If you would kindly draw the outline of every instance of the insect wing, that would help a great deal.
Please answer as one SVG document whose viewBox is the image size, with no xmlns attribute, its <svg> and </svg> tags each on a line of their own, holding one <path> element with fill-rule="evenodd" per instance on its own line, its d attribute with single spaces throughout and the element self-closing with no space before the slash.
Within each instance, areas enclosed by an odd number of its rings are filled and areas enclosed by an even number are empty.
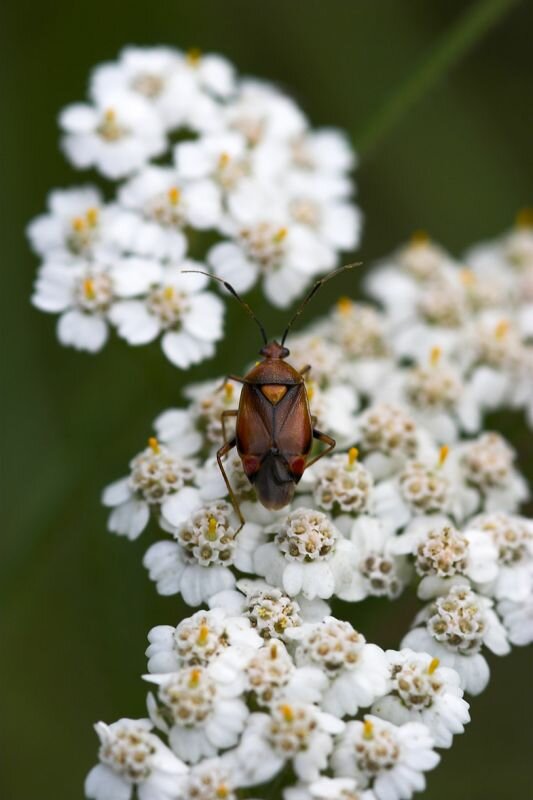
<svg viewBox="0 0 533 800">
<path fill-rule="evenodd" d="M 304 383 L 290 388 L 286 395 L 275 408 L 274 440 L 277 447 L 286 460 L 296 481 L 301 477 L 305 468 L 306 457 L 312 448 L 312 427 L 307 395 Z"/>
<path fill-rule="evenodd" d="M 265 454 L 269 453 L 273 445 L 272 431 L 273 411 L 272 406 L 256 387 L 252 385 L 244 385 L 241 395 L 236 429 L 237 447 L 246 474 L 250 480 L 257 472 Z"/>
</svg>

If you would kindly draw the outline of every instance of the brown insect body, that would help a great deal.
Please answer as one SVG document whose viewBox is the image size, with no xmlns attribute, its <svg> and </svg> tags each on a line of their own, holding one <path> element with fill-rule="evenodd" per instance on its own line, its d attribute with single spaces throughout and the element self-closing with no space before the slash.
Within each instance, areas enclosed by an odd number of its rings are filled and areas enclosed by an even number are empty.
<svg viewBox="0 0 533 800">
<path fill-rule="evenodd" d="M 264 344 L 260 352 L 264 358 L 243 377 L 229 374 L 228 379 L 243 384 L 238 410 L 227 410 L 222 413 L 224 443 L 217 453 L 217 461 L 231 499 L 243 527 L 244 521 L 238 502 L 224 467 L 223 458 L 236 446 L 246 475 L 255 488 L 258 499 L 267 509 L 279 509 L 291 502 L 297 484 L 306 469 L 335 447 L 335 440 L 314 427 L 315 421 L 310 412 L 307 392 L 303 376 L 312 367 L 306 366 L 299 372 L 285 360 L 290 354 L 284 343 L 291 326 L 299 317 L 307 303 L 323 284 L 341 272 L 357 265 L 351 264 L 331 273 L 316 282 L 288 324 L 280 343 L 268 340 L 264 328 L 250 307 L 228 282 L 216 276 L 208 276 L 220 282 L 239 302 L 259 327 Z M 229 439 L 226 434 L 225 423 L 229 417 L 236 418 L 236 435 Z M 308 460 L 315 439 L 327 445 L 320 453 Z"/>
<path fill-rule="evenodd" d="M 243 385 L 237 417 L 236 432 L 236 446 L 248 478 L 255 487 L 259 501 L 268 509 L 281 509 L 290 502 L 294 494 L 295 487 L 302 475 L 313 443 L 313 426 L 303 376 L 284 360 L 290 352 L 274 341 L 261 350 L 264 360 L 251 369 L 243 379 Z"/>
</svg>

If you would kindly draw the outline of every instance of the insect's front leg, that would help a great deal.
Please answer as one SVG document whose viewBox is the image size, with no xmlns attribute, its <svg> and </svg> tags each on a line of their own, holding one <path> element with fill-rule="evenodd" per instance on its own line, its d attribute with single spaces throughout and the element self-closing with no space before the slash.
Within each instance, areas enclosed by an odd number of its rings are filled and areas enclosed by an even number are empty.
<svg viewBox="0 0 533 800">
<path fill-rule="evenodd" d="M 224 410 L 221 415 L 221 421 L 223 437 L 223 440 L 225 444 L 229 441 L 227 434 L 226 425 L 226 420 L 231 417 L 234 418 L 238 416 L 238 410 Z"/>
<path fill-rule="evenodd" d="M 301 376 L 306 376 L 310 371 L 312 369 L 312 365 L 308 364 L 298 371 Z"/>
<path fill-rule="evenodd" d="M 311 461 L 306 464 L 306 469 L 308 468 L 318 461 L 324 456 L 329 453 L 335 448 L 336 444 L 336 440 L 324 433 L 313 427 L 313 438 L 325 444 L 326 446 L 324 450 L 311 459 Z"/>
<path fill-rule="evenodd" d="M 236 439 L 235 437 L 224 444 L 217 452 L 216 456 L 218 465 L 227 488 L 233 507 L 239 518 L 240 526 L 236 533 L 239 532 L 245 523 L 237 498 L 232 488 L 227 474 L 224 467 L 222 460 L 236 445 Z"/>
<path fill-rule="evenodd" d="M 243 377 L 232 374 L 227 374 L 224 378 L 222 382 L 216 391 L 222 391 L 228 383 L 230 381 L 239 382 L 237 383 L 245 384 L 247 380 Z"/>
</svg>

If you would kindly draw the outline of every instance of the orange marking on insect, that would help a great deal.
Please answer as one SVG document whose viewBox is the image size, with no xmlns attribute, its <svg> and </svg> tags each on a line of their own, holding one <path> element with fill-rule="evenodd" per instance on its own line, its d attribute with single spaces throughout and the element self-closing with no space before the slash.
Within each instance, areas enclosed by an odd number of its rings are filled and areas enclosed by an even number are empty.
<svg viewBox="0 0 533 800">
<path fill-rule="evenodd" d="M 285 395 L 287 392 L 287 386 L 279 384 L 267 384 L 260 387 L 262 393 L 272 405 L 276 405 Z"/>
</svg>

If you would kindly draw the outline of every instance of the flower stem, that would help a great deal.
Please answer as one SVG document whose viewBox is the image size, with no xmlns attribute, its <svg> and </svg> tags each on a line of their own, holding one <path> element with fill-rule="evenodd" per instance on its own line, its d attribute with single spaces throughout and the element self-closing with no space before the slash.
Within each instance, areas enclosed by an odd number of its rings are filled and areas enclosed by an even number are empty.
<svg viewBox="0 0 533 800">
<path fill-rule="evenodd" d="M 355 146 L 361 158 L 366 158 L 394 128 L 413 106 L 427 94 L 450 70 L 454 68 L 485 35 L 504 18 L 504 17 L 519 0 L 480 0 L 476 3 L 469 5 L 465 11 L 429 50 L 415 68 L 385 99 L 355 138 Z"/>
</svg>

